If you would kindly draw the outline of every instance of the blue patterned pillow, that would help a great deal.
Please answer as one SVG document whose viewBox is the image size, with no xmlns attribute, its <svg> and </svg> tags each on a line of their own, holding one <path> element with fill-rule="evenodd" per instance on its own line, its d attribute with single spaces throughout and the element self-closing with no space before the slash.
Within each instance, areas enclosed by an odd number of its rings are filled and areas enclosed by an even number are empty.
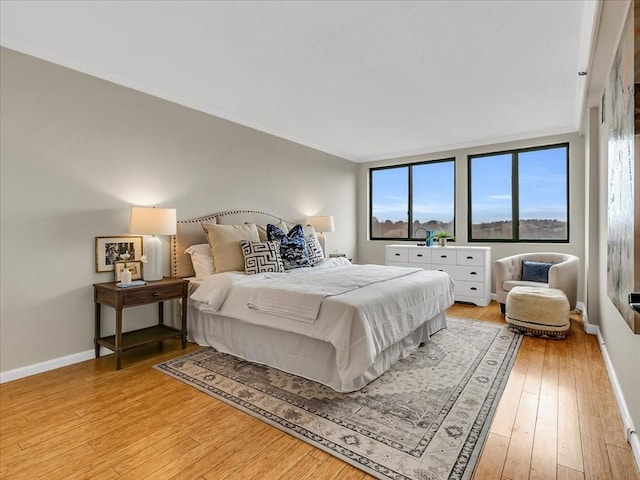
<svg viewBox="0 0 640 480">
<path fill-rule="evenodd" d="M 288 270 L 301 267 L 306 267 L 312 265 L 310 260 L 309 253 L 304 235 L 303 229 L 301 225 L 295 225 L 287 234 L 273 224 L 267 224 L 267 236 L 269 241 L 276 241 L 280 243 L 280 252 L 283 262 L 285 270 Z"/>
<path fill-rule="evenodd" d="M 522 265 L 522 276 L 521 280 L 526 281 L 539 282 L 548 283 L 548 274 L 550 267 L 554 264 L 550 263 L 538 262 L 533 261 L 523 260 Z"/>
<path fill-rule="evenodd" d="M 250 275 L 268 272 L 284 272 L 284 268 L 277 242 L 254 242 L 246 240 L 241 240 L 240 245 L 243 253 L 245 265 L 245 274 Z"/>
</svg>

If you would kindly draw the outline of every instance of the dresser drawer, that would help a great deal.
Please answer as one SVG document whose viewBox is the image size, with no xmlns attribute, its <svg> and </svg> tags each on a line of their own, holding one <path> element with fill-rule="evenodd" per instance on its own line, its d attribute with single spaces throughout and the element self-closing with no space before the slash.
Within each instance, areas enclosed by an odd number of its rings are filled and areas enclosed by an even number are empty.
<svg viewBox="0 0 640 480">
<path fill-rule="evenodd" d="M 484 284 L 481 282 L 476 282 L 460 281 L 456 280 L 454 287 L 454 295 L 457 297 L 469 297 L 480 298 L 484 297 Z"/>
<path fill-rule="evenodd" d="M 428 247 L 409 245 L 387 245 L 386 250 L 386 264 L 396 266 L 415 267 L 446 272 L 454 280 L 454 296 L 457 301 L 469 302 L 482 306 L 490 304 L 491 282 L 491 247 L 466 246 Z"/>
<path fill-rule="evenodd" d="M 137 290 L 125 291 L 123 297 L 123 302 L 125 306 L 128 306 L 142 304 L 170 299 L 179 298 L 183 297 L 183 285 L 168 285 L 166 286 L 159 286 L 156 288 L 148 288 Z"/>
<path fill-rule="evenodd" d="M 484 267 L 469 266 L 453 265 L 444 265 L 440 267 L 445 271 L 455 280 L 478 282 L 484 281 Z"/>
<path fill-rule="evenodd" d="M 431 263 L 432 251 L 427 248 L 412 248 L 408 250 L 408 254 L 409 262 L 416 263 Z"/>
<path fill-rule="evenodd" d="M 387 262 L 409 262 L 408 252 L 408 248 L 396 247 L 386 247 L 386 258 Z"/>
<path fill-rule="evenodd" d="M 456 252 L 457 258 L 457 265 L 467 265 L 484 266 L 484 257 L 485 253 L 483 251 L 467 250 L 459 250 Z"/>
<path fill-rule="evenodd" d="M 434 264 L 434 269 L 438 269 L 436 264 L 447 265 L 455 265 L 457 260 L 456 254 L 456 250 L 450 250 L 443 248 L 434 247 L 432 253 L 431 263 Z"/>
</svg>

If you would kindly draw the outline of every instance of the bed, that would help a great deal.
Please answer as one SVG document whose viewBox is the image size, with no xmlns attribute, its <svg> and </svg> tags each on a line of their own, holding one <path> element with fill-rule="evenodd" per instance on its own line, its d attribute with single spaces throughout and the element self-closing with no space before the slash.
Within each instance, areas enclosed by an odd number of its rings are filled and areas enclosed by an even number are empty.
<svg viewBox="0 0 640 480">
<path fill-rule="evenodd" d="M 445 310 L 454 303 L 453 280 L 443 272 L 374 265 L 353 265 L 345 258 L 318 259 L 316 265 L 288 270 L 284 273 L 260 272 L 251 276 L 235 270 L 212 273 L 200 269 L 197 276 L 193 265 L 200 260 L 193 256 L 194 245 L 206 249 L 207 244 L 206 228 L 244 228 L 250 226 L 282 225 L 284 230 L 294 224 L 274 215 L 257 211 L 229 211 L 178 222 L 176 235 L 171 238 L 171 262 L 172 276 L 190 279 L 190 297 L 188 307 L 188 340 L 254 362 L 270 366 L 325 385 L 339 392 L 351 392 L 362 388 L 387 370 L 400 359 L 408 356 L 435 333 L 446 326 Z M 214 249 L 215 264 L 222 256 Z M 210 227 L 210 225 L 226 225 L 230 227 Z M 324 248 L 321 237 L 318 243 Z"/>
</svg>

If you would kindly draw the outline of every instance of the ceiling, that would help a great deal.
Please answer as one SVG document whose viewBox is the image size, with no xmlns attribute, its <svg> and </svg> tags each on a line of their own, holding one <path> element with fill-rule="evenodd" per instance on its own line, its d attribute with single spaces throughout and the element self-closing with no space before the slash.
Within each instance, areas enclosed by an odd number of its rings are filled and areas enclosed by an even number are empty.
<svg viewBox="0 0 640 480">
<path fill-rule="evenodd" d="M 578 131 L 585 99 L 587 78 L 577 72 L 588 71 L 599 6 L 595 0 L 555 1 L 524 0 L 470 1 L 215 1 L 1 1 L 0 6 L 0 45 L 354 161 L 368 161 Z"/>
</svg>

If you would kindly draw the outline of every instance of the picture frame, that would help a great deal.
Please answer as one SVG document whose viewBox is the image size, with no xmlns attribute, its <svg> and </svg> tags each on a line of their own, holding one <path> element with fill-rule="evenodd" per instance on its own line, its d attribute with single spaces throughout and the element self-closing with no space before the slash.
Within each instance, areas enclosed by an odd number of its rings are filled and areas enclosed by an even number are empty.
<svg viewBox="0 0 640 480">
<path fill-rule="evenodd" d="M 138 280 L 142 279 L 142 271 L 143 265 L 141 261 L 117 261 L 114 265 L 114 276 L 116 283 L 121 281 L 122 272 L 127 268 L 131 273 L 131 280 Z"/>
<path fill-rule="evenodd" d="M 115 263 L 119 261 L 140 261 L 143 254 L 143 249 L 142 236 L 104 236 L 100 237 L 95 237 L 95 271 L 99 273 L 102 272 L 113 272 Z"/>
</svg>

